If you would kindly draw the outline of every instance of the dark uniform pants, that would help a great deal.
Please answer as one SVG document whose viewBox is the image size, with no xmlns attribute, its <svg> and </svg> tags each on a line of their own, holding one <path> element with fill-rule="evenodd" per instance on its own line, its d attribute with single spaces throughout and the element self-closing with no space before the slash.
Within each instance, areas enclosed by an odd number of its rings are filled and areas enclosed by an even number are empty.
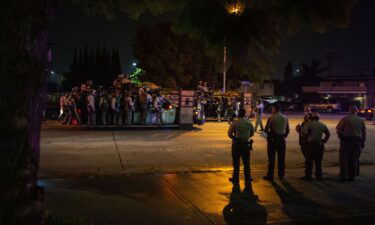
<svg viewBox="0 0 375 225">
<path fill-rule="evenodd" d="M 244 169 L 245 180 L 247 181 L 251 179 L 250 162 L 250 149 L 247 143 L 233 143 L 232 146 L 232 152 L 233 166 L 234 170 L 233 173 L 233 177 L 232 177 L 234 182 L 239 182 L 240 160 L 242 158 Z"/>
<path fill-rule="evenodd" d="M 267 146 L 268 160 L 269 162 L 268 167 L 268 171 L 267 176 L 271 178 L 273 178 L 274 174 L 274 170 L 275 164 L 276 155 L 277 153 L 278 163 L 278 174 L 280 178 L 283 178 L 285 173 L 285 158 L 286 144 L 285 139 L 283 135 L 270 135 L 267 139 Z"/>
<path fill-rule="evenodd" d="M 306 166 L 305 173 L 306 177 L 310 177 L 312 176 L 313 166 L 315 163 L 315 177 L 319 179 L 322 178 L 322 163 L 324 148 L 324 144 L 320 142 L 315 142 L 317 143 L 308 143 L 306 147 Z"/>
<path fill-rule="evenodd" d="M 357 173 L 357 166 L 358 168 L 357 162 L 359 157 L 361 153 L 361 141 L 341 141 L 340 144 L 340 151 L 339 155 L 340 161 L 340 174 L 341 178 L 346 179 L 347 177 L 350 179 L 354 179 Z"/>
</svg>

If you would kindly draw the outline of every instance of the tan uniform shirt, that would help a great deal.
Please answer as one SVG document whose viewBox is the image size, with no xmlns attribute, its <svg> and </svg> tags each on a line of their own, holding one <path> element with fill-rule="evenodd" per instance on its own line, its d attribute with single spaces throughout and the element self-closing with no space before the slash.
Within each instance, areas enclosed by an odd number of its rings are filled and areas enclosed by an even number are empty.
<svg viewBox="0 0 375 225">
<path fill-rule="evenodd" d="M 268 134 L 272 134 L 283 135 L 286 137 L 288 136 L 290 131 L 289 127 L 289 123 L 288 120 L 285 115 L 284 115 L 280 113 L 274 113 L 268 120 L 265 128 L 265 132 Z"/>
<path fill-rule="evenodd" d="M 328 141 L 329 137 L 330 137 L 330 133 L 327 126 L 321 122 L 317 120 L 314 120 L 309 122 L 304 126 L 302 130 L 302 135 L 306 137 L 308 143 L 316 142 L 320 142 L 323 141 L 323 134 L 325 134 L 324 142 Z"/>
<path fill-rule="evenodd" d="M 361 138 L 364 140 L 366 137 L 366 128 L 364 120 L 356 115 L 357 114 L 351 114 L 341 119 L 336 128 L 339 135 L 339 136 L 346 137 L 356 137 Z"/>
<path fill-rule="evenodd" d="M 250 121 L 247 120 L 243 118 L 242 118 L 233 122 L 229 128 L 228 132 L 228 136 L 231 138 L 244 139 L 248 140 L 249 139 L 253 136 L 254 136 L 254 128 Z"/>
</svg>

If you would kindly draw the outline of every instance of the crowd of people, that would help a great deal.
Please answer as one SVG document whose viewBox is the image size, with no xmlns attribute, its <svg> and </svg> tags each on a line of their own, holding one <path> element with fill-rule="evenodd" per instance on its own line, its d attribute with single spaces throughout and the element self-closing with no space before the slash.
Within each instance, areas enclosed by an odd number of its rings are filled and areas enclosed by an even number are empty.
<svg viewBox="0 0 375 225">
<path fill-rule="evenodd" d="M 228 121 L 230 124 L 236 116 L 237 118 L 241 105 L 241 99 L 235 96 L 230 97 L 224 96 L 214 96 L 214 91 L 208 87 L 207 82 L 200 81 L 197 87 L 197 107 L 201 110 L 201 114 L 202 114 L 206 117 L 216 117 L 220 123 L 225 117 Z"/>
<path fill-rule="evenodd" d="M 336 127 L 336 131 L 340 141 L 339 159 L 340 165 L 340 182 L 353 182 L 360 172 L 359 170 L 360 166 L 359 159 L 363 148 L 364 150 L 366 139 L 366 126 L 364 120 L 357 115 L 358 109 L 355 105 L 350 106 L 349 115 L 340 120 Z M 296 127 L 299 137 L 299 142 L 302 153 L 305 159 L 305 175 L 301 178 L 308 181 L 312 180 L 313 168 L 315 165 L 315 179 L 318 181 L 322 180 L 323 174 L 322 163 L 325 149 L 325 145 L 330 139 L 331 135 L 327 125 L 320 121 L 320 117 L 318 113 L 312 112 L 310 106 L 305 107 L 305 114 L 303 122 Z M 272 114 L 268 119 L 264 131 L 267 135 L 267 145 L 268 167 L 267 174 L 262 178 L 270 181 L 274 179 L 275 162 L 277 157 L 278 168 L 277 173 L 280 180 L 283 180 L 285 176 L 285 166 L 286 140 L 290 132 L 289 123 L 287 117 L 281 113 L 280 105 L 274 104 L 272 107 Z M 232 147 L 232 152 L 234 172 L 230 181 L 237 185 L 239 182 L 240 163 L 241 157 L 243 162 L 245 179 L 245 185 L 251 185 L 252 178 L 250 168 L 250 154 L 253 142 L 250 138 L 254 135 L 255 131 L 251 122 L 245 118 L 246 111 L 240 108 L 239 115 L 239 119 L 233 122 L 228 131 L 228 136 L 233 140 Z"/>
<path fill-rule="evenodd" d="M 60 98 L 60 114 L 58 120 L 64 124 L 97 125 L 132 125 L 136 123 L 143 124 L 163 125 L 163 119 L 162 114 L 165 109 L 172 107 L 170 101 L 165 97 L 161 95 L 159 91 L 152 90 L 145 86 L 139 87 L 133 84 L 127 75 L 120 74 L 114 81 L 112 87 L 105 89 L 101 86 L 94 87 L 92 81 L 88 81 L 84 83 L 79 87 L 74 87 L 70 93 L 64 93 Z"/>
</svg>

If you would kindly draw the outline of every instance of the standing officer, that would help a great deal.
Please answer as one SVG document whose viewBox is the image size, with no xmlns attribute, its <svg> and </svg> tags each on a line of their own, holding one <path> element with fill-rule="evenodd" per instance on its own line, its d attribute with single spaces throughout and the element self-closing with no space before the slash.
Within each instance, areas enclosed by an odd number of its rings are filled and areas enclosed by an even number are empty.
<svg viewBox="0 0 375 225">
<path fill-rule="evenodd" d="M 302 134 L 302 130 L 311 120 L 312 113 L 311 111 L 311 107 L 307 105 L 304 108 L 304 113 L 305 113 L 303 122 L 302 123 L 297 125 L 296 127 L 296 131 L 299 135 L 299 144 L 301 148 L 301 151 L 304 157 L 305 161 L 305 166 L 306 168 L 307 158 L 307 147 L 306 135 L 303 136 Z"/>
<path fill-rule="evenodd" d="M 252 148 L 252 140 L 249 139 L 254 135 L 254 130 L 253 126 L 249 121 L 244 118 L 246 113 L 245 109 L 240 109 L 238 114 L 239 119 L 233 122 L 230 126 L 228 132 L 228 136 L 233 140 L 232 145 L 232 149 L 233 169 L 234 167 L 233 176 L 229 180 L 235 184 L 239 183 L 240 158 L 242 158 L 244 168 L 245 182 L 246 185 L 249 185 L 252 180 L 251 176 L 250 165 L 250 152 Z"/>
<path fill-rule="evenodd" d="M 312 113 L 310 122 L 304 126 L 301 132 L 303 137 L 306 141 L 306 165 L 305 176 L 301 178 L 304 180 L 311 180 L 313 165 L 315 162 L 315 176 L 318 181 L 322 179 L 322 163 L 324 148 L 324 144 L 328 141 L 330 137 L 330 133 L 326 125 L 319 121 L 319 113 Z M 323 134 L 326 135 L 323 140 Z"/>
<path fill-rule="evenodd" d="M 277 152 L 278 164 L 278 175 L 281 180 L 284 178 L 285 172 L 285 160 L 286 144 L 285 140 L 289 134 L 290 130 L 289 128 L 289 124 L 288 120 L 285 115 L 281 114 L 280 109 L 280 105 L 274 104 L 272 107 L 272 116 L 268 120 L 265 129 L 267 136 L 267 146 L 268 160 L 269 162 L 268 167 L 268 171 L 267 175 L 262 178 L 268 180 L 273 180 L 274 174 L 274 170 L 276 154 Z"/>
<path fill-rule="evenodd" d="M 366 128 L 364 120 L 357 116 L 358 107 L 351 105 L 349 111 L 350 114 L 342 119 L 336 127 L 338 136 L 340 140 L 340 150 L 339 154 L 340 162 L 340 182 L 345 182 L 348 177 L 348 181 L 354 181 L 357 171 L 357 162 L 363 148 L 364 148 L 366 139 Z"/>
<path fill-rule="evenodd" d="M 258 126 L 260 126 L 260 131 L 264 131 L 264 129 L 262 121 L 263 114 L 264 108 L 264 104 L 263 104 L 261 99 L 258 99 L 257 106 L 256 105 L 257 110 L 257 114 L 255 128 L 255 133 L 257 130 Z"/>
</svg>

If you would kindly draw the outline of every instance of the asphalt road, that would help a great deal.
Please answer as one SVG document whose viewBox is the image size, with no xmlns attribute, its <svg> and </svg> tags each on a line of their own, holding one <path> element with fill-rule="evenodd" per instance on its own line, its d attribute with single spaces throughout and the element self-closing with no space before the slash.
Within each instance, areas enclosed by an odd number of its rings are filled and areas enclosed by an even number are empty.
<svg viewBox="0 0 375 225">
<path fill-rule="evenodd" d="M 43 124 L 40 178 L 39 185 L 44 186 L 46 207 L 55 215 L 79 219 L 83 217 L 94 224 L 125 225 L 158 225 L 162 224 L 185 225 L 203 225 L 278 224 L 282 225 L 309 224 L 374 225 L 375 211 L 374 167 L 375 156 L 373 152 L 375 129 L 372 123 L 368 122 L 368 139 L 367 146 L 362 155 L 362 163 L 369 166 L 362 166 L 361 175 L 355 182 L 338 183 L 338 140 L 335 134 L 335 126 L 343 114 L 329 115 L 322 115 L 322 121 L 328 125 L 333 135 L 326 147 L 324 162 L 324 178 L 322 182 L 315 181 L 307 182 L 299 179 L 304 173 L 302 156 L 298 144 L 298 137 L 293 128 L 301 121 L 302 114 L 289 115 L 292 131 L 287 141 L 287 163 L 286 180 L 282 181 L 269 182 L 262 179 L 267 163 L 265 137 L 259 133 L 254 136 L 254 150 L 251 157 L 253 182 L 252 186 L 244 189 L 241 175 L 241 188 L 232 187 L 228 179 L 231 175 L 231 157 L 230 150 L 231 142 L 227 136 L 228 123 L 210 122 L 192 131 L 170 130 L 87 130 L 74 126 L 64 126 L 50 120 Z"/>
<path fill-rule="evenodd" d="M 231 159 L 230 150 L 231 142 L 227 135 L 228 124 L 224 122 L 210 122 L 191 131 L 173 130 L 119 130 L 115 131 L 107 130 L 85 130 L 77 127 L 61 125 L 53 121 L 46 121 L 43 125 L 41 144 L 40 178 L 55 178 L 117 175 L 122 174 L 159 174 L 216 171 L 226 171 L 231 170 Z M 295 114 L 288 115 L 292 132 L 287 141 L 286 166 L 290 168 L 303 168 L 303 161 L 298 142 L 298 135 L 293 129 L 302 119 L 302 114 Z M 321 120 L 327 124 L 332 134 L 332 138 L 326 146 L 326 150 L 324 158 L 324 167 L 338 166 L 338 155 L 339 143 L 335 131 L 335 127 L 339 120 L 345 114 L 326 114 L 321 116 Z M 266 147 L 266 140 L 263 134 L 257 133 L 254 138 L 254 150 L 251 157 L 252 170 L 264 170 L 267 164 Z M 371 122 L 366 122 L 368 126 L 368 134 L 367 145 L 361 157 L 363 164 L 375 164 L 375 156 L 371 146 L 375 146 L 375 128 Z"/>
</svg>

